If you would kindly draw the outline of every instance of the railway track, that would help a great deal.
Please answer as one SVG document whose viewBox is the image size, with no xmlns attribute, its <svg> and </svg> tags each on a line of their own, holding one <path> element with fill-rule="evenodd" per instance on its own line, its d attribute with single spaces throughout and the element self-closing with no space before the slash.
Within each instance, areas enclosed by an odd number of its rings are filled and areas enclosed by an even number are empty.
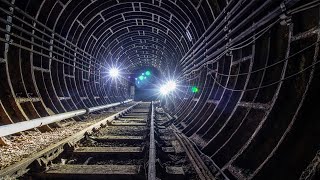
<svg viewBox="0 0 320 180">
<path fill-rule="evenodd" d="M 35 154 L 31 157 L 0 171 L 0 179 L 18 178 L 23 179 L 87 179 L 91 178 L 100 179 L 135 179 L 139 180 L 150 179 L 189 179 L 193 180 L 200 179 L 215 179 L 211 172 L 202 161 L 193 148 L 176 129 L 171 126 L 170 119 L 165 113 L 152 102 L 139 102 L 133 104 L 121 111 L 106 118 L 59 142 Z"/>
</svg>

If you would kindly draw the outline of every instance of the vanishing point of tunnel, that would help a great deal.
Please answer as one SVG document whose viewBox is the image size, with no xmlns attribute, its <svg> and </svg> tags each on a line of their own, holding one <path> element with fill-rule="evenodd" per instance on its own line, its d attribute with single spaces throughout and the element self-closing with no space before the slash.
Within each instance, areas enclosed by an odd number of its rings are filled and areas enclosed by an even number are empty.
<svg viewBox="0 0 320 180">
<path fill-rule="evenodd" d="M 207 180 L 211 179 L 250 180 L 320 180 L 320 68 L 319 63 L 320 19 L 320 0 L 0 0 L 0 179 L 142 179 Z"/>
</svg>

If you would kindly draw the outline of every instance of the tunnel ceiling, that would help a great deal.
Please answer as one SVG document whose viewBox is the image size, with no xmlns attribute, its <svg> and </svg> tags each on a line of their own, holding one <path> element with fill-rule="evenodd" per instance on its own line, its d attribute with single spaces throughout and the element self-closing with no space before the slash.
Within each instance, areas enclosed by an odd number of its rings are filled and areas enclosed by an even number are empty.
<svg viewBox="0 0 320 180">
<path fill-rule="evenodd" d="M 161 1 L 153 0 L 137 1 L 115 0 L 103 0 L 89 1 L 85 0 L 61 1 L 42 1 L 16 1 L 15 5 L 26 12 L 38 21 L 56 33 L 67 39 L 69 43 L 84 51 L 90 55 L 91 61 L 101 64 L 113 62 L 114 63 L 123 64 L 130 69 L 140 66 L 150 65 L 162 69 L 169 63 L 179 61 L 192 45 L 204 32 L 213 21 L 215 16 L 211 7 L 213 2 L 193 0 L 195 1 Z"/>
<path fill-rule="evenodd" d="M 175 118 L 175 126 L 193 141 L 202 152 L 219 166 L 225 174 L 236 179 L 304 179 L 315 174 L 317 154 L 319 150 L 320 124 L 318 113 L 320 97 L 319 58 L 320 23 L 319 2 L 315 0 L 143 0 L 135 1 L 117 0 L 0 0 L 0 124 L 10 124 L 78 109 L 92 107 L 131 98 L 128 81 L 121 79 L 117 81 L 108 81 L 107 70 L 110 65 L 118 66 L 127 73 L 134 72 L 142 67 L 154 67 L 164 74 L 176 74 L 182 89 L 165 104 L 168 110 Z M 40 131 L 46 131 L 60 124 L 39 127 Z M 189 89 L 195 85 L 200 91 L 194 94 Z"/>
</svg>

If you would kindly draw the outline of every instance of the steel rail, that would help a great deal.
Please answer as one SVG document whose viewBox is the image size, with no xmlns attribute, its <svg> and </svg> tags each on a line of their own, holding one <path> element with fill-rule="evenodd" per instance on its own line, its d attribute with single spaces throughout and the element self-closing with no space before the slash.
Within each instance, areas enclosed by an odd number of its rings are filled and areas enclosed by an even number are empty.
<svg viewBox="0 0 320 180">
<path fill-rule="evenodd" d="M 4 169 L 0 170 L 0 179 L 16 179 L 26 173 L 30 170 L 30 166 L 33 162 L 37 160 L 41 161 L 41 160 L 44 156 L 44 159 L 49 157 L 52 156 L 58 157 L 58 155 L 62 153 L 65 149 L 67 144 L 68 145 L 73 145 L 85 137 L 86 134 L 90 134 L 94 131 L 104 126 L 115 119 L 115 118 L 120 116 L 122 114 L 128 112 L 133 108 L 139 104 L 141 102 L 137 102 L 131 106 L 119 112 L 107 117 L 100 121 L 80 131 L 75 134 L 60 141 L 40 151 L 33 154 L 29 157 L 25 158 L 21 161 L 17 162 L 14 164 L 9 166 Z"/>
<path fill-rule="evenodd" d="M 133 101 L 134 100 L 130 99 L 125 101 L 104 105 L 90 108 L 86 109 L 81 109 L 64 113 L 54 115 L 35 119 L 27 121 L 20 122 L 12 124 L 4 125 L 0 126 L 0 137 L 11 135 L 16 133 L 35 128 L 39 127 L 63 120 L 74 117 L 97 111 L 108 108 L 114 107 L 119 105 L 122 104 L 128 103 Z"/>
<path fill-rule="evenodd" d="M 195 150 L 191 143 L 189 142 L 183 134 L 184 133 L 179 132 L 176 127 L 172 126 L 173 128 L 175 137 L 176 137 L 184 149 L 190 161 L 198 175 L 201 180 L 216 180 L 216 179 L 209 169 L 205 164 L 199 155 Z"/>
<path fill-rule="evenodd" d="M 174 130 L 174 134 L 175 136 L 181 144 L 186 151 L 187 155 L 188 156 L 196 171 L 200 178 L 205 180 L 207 178 L 212 179 L 216 179 L 209 169 L 203 162 L 203 161 L 199 155 L 203 155 L 210 159 L 210 160 L 213 165 L 222 176 L 227 180 L 229 180 L 228 176 L 224 173 L 218 165 L 209 157 L 200 150 L 192 140 L 188 138 L 185 134 L 176 128 L 177 127 L 173 125 L 169 126 Z M 172 117 L 169 113 L 165 111 L 165 113 L 168 118 Z"/>
<path fill-rule="evenodd" d="M 155 180 L 156 178 L 156 168 L 155 164 L 156 158 L 155 160 L 156 152 L 155 142 L 154 121 L 154 104 L 152 100 L 151 106 L 151 110 L 150 125 L 150 144 L 149 153 L 148 170 L 148 180 Z"/>
</svg>

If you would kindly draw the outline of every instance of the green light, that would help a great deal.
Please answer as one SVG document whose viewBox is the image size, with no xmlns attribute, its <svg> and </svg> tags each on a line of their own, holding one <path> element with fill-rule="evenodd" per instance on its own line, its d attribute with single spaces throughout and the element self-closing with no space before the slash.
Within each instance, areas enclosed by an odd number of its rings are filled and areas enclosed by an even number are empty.
<svg viewBox="0 0 320 180">
<path fill-rule="evenodd" d="M 144 79 L 144 76 L 140 75 L 142 76 L 139 76 L 139 79 L 142 80 Z"/>
<path fill-rule="evenodd" d="M 150 77 L 151 73 L 150 71 L 146 71 L 145 73 L 148 77 L 149 75 Z"/>
<path fill-rule="evenodd" d="M 199 89 L 195 86 L 194 85 L 191 89 L 192 92 L 194 93 L 198 93 L 199 91 Z"/>
</svg>

